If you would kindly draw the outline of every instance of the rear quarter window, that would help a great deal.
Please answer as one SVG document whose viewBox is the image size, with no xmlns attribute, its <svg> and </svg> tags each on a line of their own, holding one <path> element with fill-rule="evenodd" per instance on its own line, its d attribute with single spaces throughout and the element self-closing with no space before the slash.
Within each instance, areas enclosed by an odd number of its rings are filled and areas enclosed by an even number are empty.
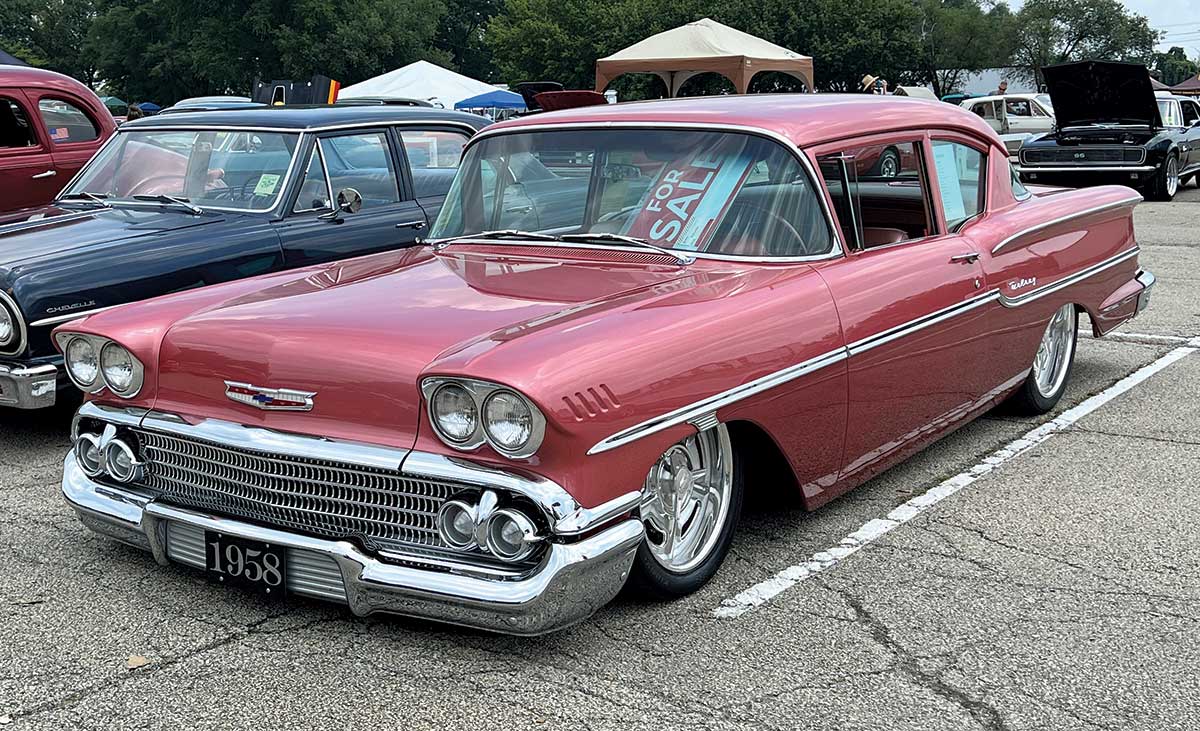
<svg viewBox="0 0 1200 731">
<path fill-rule="evenodd" d="M 55 144 L 86 142 L 98 139 L 99 131 L 89 116 L 77 106 L 63 99 L 48 97 L 38 101 L 39 111 L 49 139 Z"/>
</svg>

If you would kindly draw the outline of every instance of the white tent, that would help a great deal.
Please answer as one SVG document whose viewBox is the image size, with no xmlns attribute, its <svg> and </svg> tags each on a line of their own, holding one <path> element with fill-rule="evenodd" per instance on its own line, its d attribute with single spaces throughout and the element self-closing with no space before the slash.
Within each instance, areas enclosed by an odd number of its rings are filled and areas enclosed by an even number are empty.
<svg viewBox="0 0 1200 731">
<path fill-rule="evenodd" d="M 361 97 L 398 97 L 425 100 L 451 110 L 458 101 L 496 90 L 495 86 L 462 75 L 432 63 L 421 60 L 383 74 L 343 88 L 338 95 L 342 99 Z"/>
<path fill-rule="evenodd" d="M 687 79 L 705 72 L 715 72 L 729 79 L 739 94 L 745 94 L 753 77 L 760 72 L 779 71 L 802 80 L 810 91 L 814 90 L 813 59 L 710 19 L 704 19 L 656 34 L 596 62 L 596 91 L 602 91 L 617 77 L 626 73 L 654 73 L 664 80 L 670 96 L 674 97 Z"/>
</svg>

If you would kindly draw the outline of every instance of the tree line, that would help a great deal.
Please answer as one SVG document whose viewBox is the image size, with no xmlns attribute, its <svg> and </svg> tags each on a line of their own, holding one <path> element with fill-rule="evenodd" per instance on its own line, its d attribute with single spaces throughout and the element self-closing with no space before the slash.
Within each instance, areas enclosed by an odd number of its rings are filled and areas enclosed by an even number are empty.
<svg viewBox="0 0 1200 731">
<path fill-rule="evenodd" d="M 1155 68 L 1169 85 L 1195 75 L 1197 67 L 1181 48 L 1155 54 L 1159 34 L 1117 0 L 1028 0 L 1014 13 L 1003 0 L 5 0 L 0 6 L 0 48 L 37 65 L 60 71 L 119 97 L 168 103 L 187 96 L 248 92 L 254 79 L 307 78 L 318 72 L 350 84 L 422 58 L 490 82 L 554 80 L 576 89 L 593 86 L 595 60 L 656 33 L 706 16 L 814 58 L 818 88 L 837 91 L 854 90 L 866 72 L 897 83 L 930 85 L 938 95 L 958 90 L 968 74 L 985 68 L 1011 67 L 1013 77 L 1037 86 L 1042 66 L 1085 58 L 1139 61 Z M 622 98 L 663 95 L 662 84 L 651 77 L 631 76 L 616 82 Z M 754 82 L 759 90 L 786 89 L 794 82 L 779 75 L 763 75 Z M 682 91 L 696 93 L 719 91 L 722 81 L 701 77 Z"/>
</svg>

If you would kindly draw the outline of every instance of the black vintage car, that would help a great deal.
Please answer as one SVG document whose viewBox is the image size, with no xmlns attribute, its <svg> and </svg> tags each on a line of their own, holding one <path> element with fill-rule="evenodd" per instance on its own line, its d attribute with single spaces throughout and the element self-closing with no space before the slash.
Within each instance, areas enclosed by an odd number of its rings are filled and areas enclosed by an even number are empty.
<svg viewBox="0 0 1200 731">
<path fill-rule="evenodd" d="M 1056 131 L 1027 140 L 1021 148 L 1018 170 L 1025 182 L 1066 185 L 1123 184 L 1139 189 L 1148 199 L 1171 200 L 1181 185 L 1200 175 L 1200 105 L 1195 100 L 1154 92 L 1146 68 L 1138 64 L 1090 61 L 1049 66 L 1043 69 L 1056 117 Z"/>
<path fill-rule="evenodd" d="M 56 325 L 108 307 L 214 283 L 417 244 L 426 226 L 437 216 L 456 170 L 464 143 L 489 120 L 474 115 L 423 107 L 395 106 L 342 106 L 313 108 L 270 108 L 182 113 L 127 122 L 63 190 L 52 205 L 0 215 L 0 406 L 37 409 L 55 404 L 58 389 L 69 385 L 49 335 Z"/>
</svg>

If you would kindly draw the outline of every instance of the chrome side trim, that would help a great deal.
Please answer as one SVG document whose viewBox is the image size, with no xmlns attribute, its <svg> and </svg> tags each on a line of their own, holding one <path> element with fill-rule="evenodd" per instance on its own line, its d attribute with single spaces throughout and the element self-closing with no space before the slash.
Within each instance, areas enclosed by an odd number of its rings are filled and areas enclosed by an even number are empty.
<svg viewBox="0 0 1200 731">
<path fill-rule="evenodd" d="M 927 315 L 854 342 L 847 346 L 850 356 L 858 355 L 949 319 L 974 310 L 999 298 L 1000 294 L 998 290 L 993 290 L 986 293 Z"/>
<path fill-rule="evenodd" d="M 202 124 L 142 124 L 132 127 L 122 127 L 117 130 L 118 134 L 136 132 L 145 130 L 162 131 L 225 131 L 286 133 L 297 134 L 313 134 L 350 129 L 373 128 L 401 126 L 409 127 L 416 126 L 449 126 L 464 129 L 474 135 L 477 129 L 464 121 L 431 119 L 419 120 L 392 120 L 381 119 L 368 121 L 328 125 L 297 127 L 285 127 Z"/>
<path fill-rule="evenodd" d="M 680 424 L 702 417 L 706 414 L 842 361 L 848 357 L 848 351 L 844 346 L 836 349 L 683 407 L 624 429 L 602 440 L 587 451 L 588 455 L 604 452 Z"/>
<path fill-rule="evenodd" d="M 486 128 L 476 133 L 463 148 L 464 158 L 468 149 L 479 141 L 506 134 L 582 129 L 666 129 L 733 132 L 763 137 L 780 144 L 798 160 L 808 176 L 810 185 L 819 202 L 832 242 L 832 250 L 824 254 L 808 256 L 788 257 L 744 257 L 688 251 L 689 255 L 704 259 L 763 263 L 817 261 L 843 257 L 845 247 L 823 191 L 824 187 L 817 182 L 821 180 L 808 157 L 792 140 L 772 130 L 754 126 L 720 123 L 688 122 L 607 121 L 603 122 L 583 122 L 552 124 L 528 124 L 499 128 Z M 629 252 L 628 246 L 610 246 L 602 248 Z"/>
<path fill-rule="evenodd" d="M 1013 242 L 1028 235 L 1092 214 L 1136 204 L 1142 201 L 1143 197 L 1139 194 L 1135 194 L 1135 196 L 1070 213 L 1039 224 L 1009 236 L 992 248 L 991 254 L 995 255 Z"/>
<path fill-rule="evenodd" d="M 22 353 L 26 346 L 28 335 L 27 327 L 21 310 L 13 297 L 0 289 L 0 306 L 8 310 L 16 325 L 17 337 L 8 345 L 0 348 L 0 355 L 18 355 Z"/>
<path fill-rule="evenodd" d="M 56 325 L 76 320 L 111 309 L 121 305 L 111 305 L 108 306 L 79 311 L 45 318 L 34 321 L 29 324 L 29 328 Z"/>
<path fill-rule="evenodd" d="M 1000 292 L 999 297 L 1001 305 L 1011 308 L 1024 305 L 1077 283 L 1097 274 L 1138 255 L 1140 250 L 1137 246 L 1099 263 L 1086 269 L 1047 285 L 1015 297 L 1009 297 Z"/>
</svg>

